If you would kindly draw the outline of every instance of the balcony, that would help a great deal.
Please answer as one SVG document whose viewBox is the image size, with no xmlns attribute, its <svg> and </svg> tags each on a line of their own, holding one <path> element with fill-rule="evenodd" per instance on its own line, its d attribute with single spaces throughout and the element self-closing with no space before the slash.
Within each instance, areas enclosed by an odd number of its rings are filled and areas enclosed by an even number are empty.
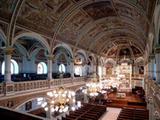
<svg viewBox="0 0 160 120">
<path fill-rule="evenodd" d="M 76 78 L 65 78 L 61 79 L 45 80 L 37 80 L 33 81 L 19 82 L 14 82 L 6 84 L 5 83 L 1 83 L 0 86 L 0 96 L 2 97 L 4 96 L 15 95 L 29 93 L 39 91 L 37 92 L 44 91 L 48 91 L 54 88 L 58 87 L 62 85 L 66 87 L 81 85 L 85 84 L 85 82 L 89 79 L 85 77 L 78 77 Z"/>
</svg>

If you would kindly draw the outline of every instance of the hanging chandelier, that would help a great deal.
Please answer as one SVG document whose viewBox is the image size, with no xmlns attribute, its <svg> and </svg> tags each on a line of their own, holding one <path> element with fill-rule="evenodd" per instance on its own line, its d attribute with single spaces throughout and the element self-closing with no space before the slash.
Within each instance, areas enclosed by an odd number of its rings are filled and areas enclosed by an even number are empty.
<svg viewBox="0 0 160 120">
<path fill-rule="evenodd" d="M 89 94 L 89 96 L 94 97 L 98 96 L 98 95 L 102 88 L 102 84 L 101 83 L 97 81 L 94 81 L 86 84 L 87 89 L 86 89 L 85 93 Z"/>
<path fill-rule="evenodd" d="M 51 113 L 56 112 L 62 113 L 63 112 L 67 112 L 69 110 L 75 111 L 77 108 L 81 107 L 81 102 L 79 101 L 76 102 L 75 97 L 75 93 L 74 91 L 66 90 L 62 87 L 59 88 L 53 91 L 49 92 L 47 92 L 47 97 L 46 99 L 42 101 L 43 100 L 39 101 L 41 100 L 38 101 L 44 109 L 46 111 L 50 111 Z"/>
<path fill-rule="evenodd" d="M 102 86 L 101 82 L 98 80 L 98 77 L 96 73 L 93 73 L 92 76 L 92 80 L 88 83 L 86 85 L 86 89 L 82 91 L 85 92 L 83 93 L 90 95 L 88 96 L 94 97 L 98 96 L 99 92 L 101 92 Z"/>
</svg>

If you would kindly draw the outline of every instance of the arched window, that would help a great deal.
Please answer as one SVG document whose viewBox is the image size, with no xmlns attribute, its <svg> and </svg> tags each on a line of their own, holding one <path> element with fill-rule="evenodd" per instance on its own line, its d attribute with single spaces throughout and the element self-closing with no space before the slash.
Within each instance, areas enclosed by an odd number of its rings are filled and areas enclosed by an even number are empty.
<svg viewBox="0 0 160 120">
<path fill-rule="evenodd" d="M 46 63 L 42 62 L 40 62 L 37 66 L 37 74 L 46 74 L 47 72 L 47 67 Z"/>
<path fill-rule="evenodd" d="M 11 60 L 11 74 L 18 74 L 19 72 L 19 67 L 16 61 L 12 59 Z M 3 61 L 2 66 L 2 70 L 1 68 L 2 71 L 2 75 L 4 75 L 5 71 L 5 61 Z"/>
<path fill-rule="evenodd" d="M 64 64 L 60 64 L 59 67 L 59 72 L 61 73 L 65 73 L 66 71 L 65 65 Z"/>
<path fill-rule="evenodd" d="M 102 76 L 103 70 L 101 66 L 98 66 L 98 75 L 101 76 Z"/>
<path fill-rule="evenodd" d="M 75 74 L 81 76 L 82 76 L 82 71 L 83 73 L 82 66 L 78 65 L 78 66 L 73 67 L 75 68 Z"/>
</svg>

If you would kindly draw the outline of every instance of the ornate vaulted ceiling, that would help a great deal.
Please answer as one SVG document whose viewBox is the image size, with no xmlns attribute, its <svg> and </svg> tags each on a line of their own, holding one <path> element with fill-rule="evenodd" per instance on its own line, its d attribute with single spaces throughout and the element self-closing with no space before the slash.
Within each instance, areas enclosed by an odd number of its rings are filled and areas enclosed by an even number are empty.
<svg viewBox="0 0 160 120">
<path fill-rule="evenodd" d="M 57 41 L 62 41 L 71 45 L 75 47 L 72 48 L 81 48 L 85 50 L 90 51 L 97 54 L 105 56 L 112 55 L 119 47 L 124 46 L 129 46 L 130 49 L 135 56 L 138 54 L 143 54 L 146 45 L 150 23 L 153 13 L 153 11 L 156 0 L 22 0 L 22 7 L 17 7 L 19 0 L 0 0 L 0 22 L 1 27 L 8 26 L 14 18 L 11 17 L 17 12 L 18 13 L 15 20 L 15 35 L 22 31 L 31 31 L 36 32 L 44 36 L 49 44 L 51 48 L 55 45 Z M 140 52 L 134 52 L 138 50 Z M 113 53 L 109 52 L 113 51 Z"/>
</svg>

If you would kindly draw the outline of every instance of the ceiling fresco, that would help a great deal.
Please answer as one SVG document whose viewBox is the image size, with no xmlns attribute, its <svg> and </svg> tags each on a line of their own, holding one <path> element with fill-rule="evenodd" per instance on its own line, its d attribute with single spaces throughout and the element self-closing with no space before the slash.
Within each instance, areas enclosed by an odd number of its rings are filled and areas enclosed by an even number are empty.
<svg viewBox="0 0 160 120">
<path fill-rule="evenodd" d="M 153 14 L 154 7 L 156 0 L 25 0 L 21 8 L 17 10 L 18 12 L 16 21 L 15 26 L 15 31 L 27 31 L 36 32 L 45 37 L 49 45 L 53 48 L 57 41 L 61 41 L 68 44 L 91 52 L 98 55 L 114 57 L 117 52 L 117 48 L 119 48 L 125 45 L 128 45 L 133 54 L 138 57 L 140 54 L 143 55 L 147 41 L 150 24 L 151 23 L 150 18 Z M 0 0 L 0 26 L 11 24 L 10 23 L 13 13 L 16 9 L 16 5 L 18 2 L 18 0 Z M 20 44 L 24 46 L 27 50 L 30 48 L 25 45 L 26 40 L 23 42 L 19 40 Z M 34 40 L 33 43 L 26 42 L 28 44 L 34 44 Z M 41 45 L 38 46 L 42 47 Z"/>
<path fill-rule="evenodd" d="M 110 1 L 101 1 L 103 2 L 98 2 L 88 5 L 83 8 L 85 10 L 89 16 L 90 16 L 95 20 L 105 17 L 116 16 L 116 13 L 113 8 Z"/>
</svg>

